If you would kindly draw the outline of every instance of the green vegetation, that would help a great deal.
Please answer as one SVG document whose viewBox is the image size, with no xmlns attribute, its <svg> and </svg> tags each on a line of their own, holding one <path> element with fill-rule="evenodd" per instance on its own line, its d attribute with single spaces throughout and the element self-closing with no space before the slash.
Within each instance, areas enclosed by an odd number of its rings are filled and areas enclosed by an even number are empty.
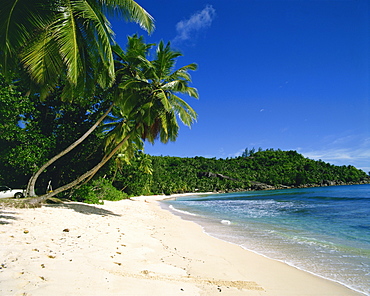
<svg viewBox="0 0 370 296">
<path fill-rule="evenodd" d="M 0 11 L 0 70 L 9 83 L 16 77 L 26 89 L 27 94 L 37 93 L 38 98 L 43 100 L 57 94 L 62 101 L 75 102 L 82 104 L 96 104 L 96 93 L 112 86 L 115 79 L 115 66 L 113 49 L 118 47 L 114 40 L 114 34 L 106 15 L 123 17 L 127 20 L 134 21 L 150 33 L 154 28 L 154 20 L 146 11 L 133 0 L 115 1 L 109 3 L 99 0 L 78 1 L 74 0 L 56 1 L 37 0 L 32 2 L 21 0 L 7 0 L 2 3 Z M 98 126 L 105 115 L 102 116 L 89 130 L 67 147 L 49 159 L 41 166 L 35 165 L 27 186 L 26 195 L 32 197 L 36 196 L 35 191 L 36 182 L 41 173 L 53 163 L 78 145 Z"/>
<path fill-rule="evenodd" d="M 116 46 L 116 83 L 109 89 L 96 91 L 94 100 L 76 103 L 67 103 L 59 100 L 61 90 L 51 94 L 47 101 L 40 100 L 40 93 L 23 97 L 31 111 L 15 108 L 20 102 L 20 93 L 10 91 L 18 88 L 14 82 L 1 85 L 4 95 L 0 100 L 10 108 L 6 116 L 11 118 L 12 129 L 6 132 L 5 116 L 3 132 L 10 135 L 2 142 L 4 148 L 4 158 L 0 160 L 0 166 L 7 167 L 16 159 L 18 163 L 23 164 L 23 159 L 9 150 L 19 131 L 24 135 L 24 145 L 29 144 L 31 127 L 36 127 L 35 133 L 43 142 L 31 148 L 31 152 L 36 152 L 36 159 L 30 158 L 29 165 L 20 179 L 16 177 L 18 168 L 14 168 L 13 182 L 28 179 L 30 197 L 40 175 L 37 186 L 41 195 L 49 179 L 53 181 L 54 190 L 43 195 L 40 199 L 45 199 L 88 181 L 105 165 L 112 159 L 119 157 L 127 162 L 142 148 L 145 140 L 153 143 L 158 139 L 162 142 L 175 141 L 178 135 L 179 126 L 178 119 L 186 126 L 193 124 L 197 116 L 195 112 L 178 94 L 198 98 L 197 90 L 189 85 L 191 78 L 188 72 L 197 68 L 195 64 L 187 65 L 174 70 L 176 60 L 182 54 L 172 50 L 169 43 L 160 42 L 157 47 L 156 54 L 152 60 L 147 59 L 148 52 L 154 44 L 145 44 L 142 37 L 134 36 L 129 38 L 126 52 Z M 3 175 L 4 183 L 9 184 L 8 175 Z M 18 141 L 12 146 L 21 147 L 22 142 Z M 12 108 L 17 113 L 12 114 Z M 9 103 L 14 102 L 13 108 Z"/>
<path fill-rule="evenodd" d="M 2 143 L 5 148 L 3 164 L 5 168 L 16 158 L 19 165 L 23 165 L 21 155 L 30 160 L 26 172 L 29 179 L 25 195 L 32 197 L 36 196 L 35 188 L 40 187 L 40 182 L 45 182 L 45 177 L 39 180 L 40 176 L 46 172 L 51 180 L 50 172 L 72 155 L 88 153 L 90 160 L 77 168 L 72 168 L 64 183 L 57 177 L 57 188 L 34 201 L 38 202 L 88 181 L 111 159 L 119 154 L 128 160 L 142 147 L 145 140 L 152 143 L 159 138 L 164 143 L 176 140 L 179 130 L 177 119 L 189 127 L 196 119 L 196 113 L 178 94 L 198 98 L 197 90 L 189 85 L 191 78 L 188 72 L 197 68 L 196 64 L 187 65 L 176 70 L 174 66 L 180 53 L 171 49 L 170 43 L 160 42 L 153 60 L 148 60 L 148 52 L 155 44 L 145 44 L 142 37 L 134 36 L 128 38 L 127 51 L 122 50 L 114 41 L 114 34 L 106 15 L 120 16 L 137 23 L 150 33 L 154 28 L 154 19 L 134 1 L 130 0 L 108 2 L 100 0 L 75 1 L 77 0 L 51 1 L 38 0 L 31 5 L 26 1 L 6 0 L 0 10 L 0 42 L 0 71 L 8 84 L 1 87 L 13 88 L 15 80 L 21 85 L 23 97 L 30 100 L 29 107 L 37 110 L 36 104 L 51 106 L 36 117 L 36 111 L 25 120 L 19 118 L 26 115 L 22 110 L 14 116 L 18 118 L 12 125 L 18 125 L 23 134 L 32 136 L 29 132 L 33 124 L 38 128 L 37 132 L 42 135 L 41 125 L 45 127 L 51 126 L 44 140 L 26 155 L 11 153 L 8 146 L 12 145 L 10 136 Z M 77 121 L 69 123 L 85 126 L 82 133 L 75 133 L 79 129 L 70 125 L 66 122 L 61 123 L 59 119 L 65 117 L 67 106 L 59 107 L 58 101 L 71 103 L 72 108 L 84 110 L 79 114 L 88 119 L 73 117 Z M 96 143 L 91 153 L 85 146 L 92 142 Z M 56 143 L 62 135 L 63 130 L 66 137 L 63 142 Z M 31 158 L 32 152 L 45 158 Z M 67 165 L 60 168 L 61 175 L 66 172 Z M 92 161 L 91 156 L 100 157 L 99 161 Z M 54 112 L 52 119 L 43 116 Z M 15 149 L 21 147 L 20 143 L 14 142 Z M 8 95 L 3 96 L 4 103 Z M 19 153 L 26 150 L 19 149 Z"/>
<path fill-rule="evenodd" d="M 117 0 L 113 1 L 95 0 L 80 1 L 76 0 L 32 0 L 3 0 L 0 9 L 0 62 L 1 70 L 8 78 L 12 72 L 21 72 L 31 88 L 40 93 L 41 98 L 47 98 L 51 92 L 56 89 L 61 90 L 60 97 L 69 101 L 76 101 L 90 98 L 97 85 L 103 88 L 113 85 L 115 77 L 113 51 L 112 47 L 115 45 L 114 34 L 107 16 L 118 16 L 137 23 L 148 32 L 152 32 L 154 28 L 154 20 L 146 11 L 133 0 Z M 60 80 L 64 80 L 61 86 Z"/>
<path fill-rule="evenodd" d="M 103 204 L 105 200 L 115 201 L 120 200 L 127 198 L 127 194 L 124 193 L 118 190 L 113 186 L 109 180 L 101 178 L 94 180 L 88 184 L 85 184 L 75 190 L 73 190 L 71 194 L 72 200 L 83 202 L 91 204 Z"/>
<path fill-rule="evenodd" d="M 7 84 L 0 73 L 0 182 L 18 188 L 24 188 L 32 174 L 44 163 L 84 133 L 96 120 L 102 114 L 96 103 L 83 105 L 63 102 L 59 100 L 57 95 L 41 102 L 37 96 L 21 96 L 21 88 L 16 84 Z M 42 174 L 37 185 L 39 189 L 38 194 L 44 193 L 48 182 L 52 179 L 52 184 L 55 188 L 75 178 L 84 172 L 103 155 L 103 150 L 100 133 L 94 132 L 79 146 L 49 167 L 47 171 Z"/>
<path fill-rule="evenodd" d="M 142 160 L 135 160 L 132 164 L 121 169 L 115 176 L 113 183 L 116 187 L 130 194 L 138 195 L 143 194 L 167 194 L 189 192 L 224 192 L 266 189 L 319 186 L 348 184 L 367 183 L 369 179 L 366 173 L 351 166 L 337 166 L 327 163 L 306 158 L 295 151 L 285 151 L 269 149 L 264 151 L 260 149 L 258 152 L 253 151 L 240 157 L 225 159 L 206 158 L 202 157 L 185 158 L 162 156 L 146 156 L 152 167 L 152 174 L 146 174 L 136 168 Z M 112 173 L 108 173 L 107 178 L 111 178 Z"/>
</svg>

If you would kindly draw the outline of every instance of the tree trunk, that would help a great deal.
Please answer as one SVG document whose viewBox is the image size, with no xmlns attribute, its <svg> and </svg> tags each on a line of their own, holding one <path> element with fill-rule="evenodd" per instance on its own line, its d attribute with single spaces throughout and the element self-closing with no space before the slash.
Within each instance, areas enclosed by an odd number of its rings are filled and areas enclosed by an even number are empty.
<svg viewBox="0 0 370 296">
<path fill-rule="evenodd" d="M 26 196 L 32 197 L 36 196 L 35 192 L 35 188 L 36 182 L 41 173 L 49 166 L 57 160 L 69 152 L 81 143 L 93 132 L 109 113 L 113 106 L 113 102 L 108 109 L 98 120 L 88 131 L 77 140 L 64 150 L 52 158 L 48 161 L 34 174 L 33 174 L 28 183 L 26 192 Z"/>
<path fill-rule="evenodd" d="M 106 156 L 104 156 L 102 160 L 94 167 L 84 174 L 79 177 L 73 181 L 56 189 L 53 191 L 44 195 L 37 197 L 33 198 L 28 202 L 33 205 L 42 202 L 42 201 L 66 190 L 70 189 L 78 184 L 87 178 L 91 175 L 93 175 L 105 164 L 110 160 L 113 156 L 122 146 L 126 141 L 130 138 L 131 134 L 129 134 Z"/>
</svg>

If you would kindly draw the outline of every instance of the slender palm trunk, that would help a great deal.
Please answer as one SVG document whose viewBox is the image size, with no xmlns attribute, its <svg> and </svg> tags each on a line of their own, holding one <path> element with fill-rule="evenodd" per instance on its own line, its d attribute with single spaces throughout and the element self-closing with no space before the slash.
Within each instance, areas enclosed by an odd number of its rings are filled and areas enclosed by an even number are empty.
<svg viewBox="0 0 370 296">
<path fill-rule="evenodd" d="M 97 169 L 96 171 L 89 175 L 81 185 L 83 185 L 89 182 L 94 176 L 98 171 Z M 110 157 L 109 156 L 110 154 L 107 156 L 108 155 L 104 155 L 102 159 L 102 161 L 106 161 L 104 162 L 108 161 L 112 156 L 110 156 Z M 108 156 L 109 158 L 109 159 L 106 160 L 106 158 L 108 158 Z"/>
<path fill-rule="evenodd" d="M 113 106 L 113 102 L 108 109 L 98 120 L 90 129 L 77 140 L 64 150 L 52 158 L 48 161 L 34 174 L 32 176 L 29 180 L 26 191 L 26 196 L 32 197 L 36 196 L 35 192 L 35 188 L 36 182 L 41 173 L 49 166 L 57 160 L 69 152 L 85 140 L 99 125 L 110 112 Z"/>
<path fill-rule="evenodd" d="M 75 186 L 77 185 L 92 175 L 96 174 L 97 171 L 107 163 L 122 146 L 129 139 L 131 135 L 131 133 L 130 133 L 119 143 L 117 145 L 108 155 L 104 156 L 102 160 L 94 167 L 84 174 L 79 177 L 73 181 L 56 189 L 53 191 L 44 195 L 34 198 L 29 201 L 30 204 L 37 204 L 43 201 L 44 200 L 64 191 L 70 189 Z"/>
</svg>

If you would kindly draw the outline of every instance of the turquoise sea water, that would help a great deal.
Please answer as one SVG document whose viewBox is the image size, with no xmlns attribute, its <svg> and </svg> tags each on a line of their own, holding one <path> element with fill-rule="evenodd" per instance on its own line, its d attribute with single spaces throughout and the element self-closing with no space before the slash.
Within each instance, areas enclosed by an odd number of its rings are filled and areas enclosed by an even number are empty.
<svg viewBox="0 0 370 296">
<path fill-rule="evenodd" d="M 370 295 L 370 185 L 360 185 L 324 187 L 267 191 L 255 191 L 221 194 L 179 197 L 174 200 L 163 201 L 163 206 L 185 219 L 193 221 L 201 225 L 207 233 L 213 236 L 239 245 L 247 249 L 307 271 L 343 284 L 366 295 Z"/>
</svg>

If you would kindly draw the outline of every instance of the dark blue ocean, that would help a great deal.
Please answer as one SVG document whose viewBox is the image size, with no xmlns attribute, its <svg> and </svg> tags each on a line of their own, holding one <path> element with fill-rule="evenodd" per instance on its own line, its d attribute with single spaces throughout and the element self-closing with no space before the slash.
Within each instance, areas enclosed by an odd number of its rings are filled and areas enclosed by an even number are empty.
<svg viewBox="0 0 370 296">
<path fill-rule="evenodd" d="M 274 259 L 279 260 L 298 268 L 343 284 L 366 295 L 370 295 L 370 184 L 362 185 L 340 186 L 264 191 L 253 191 L 223 194 L 218 194 L 178 197 L 176 199 L 163 201 L 163 206 L 185 219 L 193 221 L 201 225 L 205 232 L 213 236 L 239 245 L 244 248 Z"/>
</svg>

